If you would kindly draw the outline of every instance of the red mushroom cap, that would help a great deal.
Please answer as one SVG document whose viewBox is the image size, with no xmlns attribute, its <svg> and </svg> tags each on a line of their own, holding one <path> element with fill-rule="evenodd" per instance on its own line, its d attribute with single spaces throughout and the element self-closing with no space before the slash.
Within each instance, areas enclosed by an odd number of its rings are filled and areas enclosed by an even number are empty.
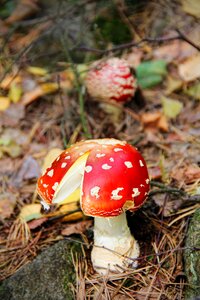
<svg viewBox="0 0 200 300">
<path fill-rule="evenodd" d="M 125 102 L 131 100 L 131 99 L 135 93 L 137 85 L 134 77 L 131 73 L 130 68 L 128 64 L 124 59 L 115 58 L 111 58 L 107 60 L 100 62 L 94 64 L 91 69 L 88 73 L 86 79 L 86 85 L 88 92 L 92 98 L 95 98 L 101 100 L 113 100 L 117 102 Z"/>
<path fill-rule="evenodd" d="M 149 178 L 146 164 L 141 154 L 133 147 L 125 142 L 114 139 L 101 139 L 97 140 L 90 140 L 78 143 L 74 145 L 62 153 L 53 163 L 51 167 L 47 169 L 46 173 L 38 179 L 38 192 L 46 203 L 56 203 L 62 201 L 79 186 L 81 185 L 81 204 L 83 212 L 87 215 L 96 216 L 116 216 L 124 211 L 129 210 L 133 211 L 139 208 L 144 202 L 147 196 L 149 189 Z"/>
</svg>

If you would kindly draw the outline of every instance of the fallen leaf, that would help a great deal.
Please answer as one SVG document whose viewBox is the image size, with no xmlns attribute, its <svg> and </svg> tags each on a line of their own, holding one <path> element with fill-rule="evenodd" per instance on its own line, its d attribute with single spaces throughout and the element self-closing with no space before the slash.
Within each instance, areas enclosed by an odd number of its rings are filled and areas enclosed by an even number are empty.
<svg viewBox="0 0 200 300">
<path fill-rule="evenodd" d="M 151 179 L 152 180 L 157 180 L 161 178 L 162 176 L 161 170 L 159 166 L 154 166 L 156 167 L 149 167 L 148 170 L 149 176 Z"/>
<path fill-rule="evenodd" d="M 150 112 L 141 114 L 141 121 L 143 124 L 145 128 L 145 130 L 155 131 L 159 129 L 166 132 L 168 131 L 168 123 L 166 118 L 163 114 L 162 112 L 158 111 L 154 112 Z"/>
<path fill-rule="evenodd" d="M 27 156 L 23 161 L 21 166 L 17 173 L 13 175 L 12 181 L 12 185 L 17 187 L 21 186 L 24 180 L 28 180 L 38 178 L 40 175 L 40 170 L 39 166 L 37 162 L 33 157 L 29 156 Z"/>
<path fill-rule="evenodd" d="M 15 195 L 10 193 L 5 193 L 7 194 L 2 194 L 0 197 L 0 219 L 3 220 L 10 217 L 14 210 L 14 209 L 16 202 L 17 199 Z"/>
<path fill-rule="evenodd" d="M 56 83 L 44 83 L 38 86 L 33 90 L 25 93 L 22 98 L 22 104 L 26 106 L 27 105 L 31 103 L 41 97 L 48 94 L 55 92 L 57 89 L 58 91 L 58 84 Z"/>
<path fill-rule="evenodd" d="M 22 150 L 21 146 L 16 143 L 15 141 L 11 141 L 8 146 L 0 146 L 0 150 L 4 153 L 5 153 L 11 157 L 14 158 L 16 158 L 20 156 L 22 152 Z"/>
<path fill-rule="evenodd" d="M 12 24 L 16 22 L 20 21 L 32 15 L 37 12 L 39 8 L 37 5 L 35 0 L 22 0 L 18 2 L 16 7 L 12 13 L 5 21 L 8 24 Z"/>
<path fill-rule="evenodd" d="M 164 115 L 169 118 L 176 118 L 180 113 L 183 107 L 183 104 L 179 101 L 174 99 L 168 98 L 163 96 L 161 99 L 163 108 Z"/>
<path fill-rule="evenodd" d="M 22 93 L 22 89 L 20 85 L 14 82 L 12 82 L 12 85 L 11 83 L 8 95 L 9 99 L 13 102 L 16 103 L 20 100 Z"/>
<path fill-rule="evenodd" d="M 7 110 L 10 105 L 10 99 L 7 97 L 0 96 L 0 111 L 4 111 Z"/>
<path fill-rule="evenodd" d="M 24 106 L 18 103 L 19 104 L 11 104 L 8 109 L 3 112 L 0 112 L 0 126 L 8 126 L 13 127 L 17 126 L 19 122 L 25 115 L 25 113 Z"/>
<path fill-rule="evenodd" d="M 28 225 L 29 229 L 35 229 L 37 228 L 47 221 L 49 219 L 46 217 L 40 217 L 42 218 L 35 219 L 28 222 Z"/>
<path fill-rule="evenodd" d="M 83 218 L 84 216 L 83 212 L 81 211 L 77 211 L 79 212 L 75 212 L 63 217 L 62 220 L 63 221 L 67 222 L 71 222 L 79 220 Z"/>
<path fill-rule="evenodd" d="M 200 83 L 198 83 L 192 86 L 187 89 L 184 90 L 184 93 L 192 97 L 197 100 L 200 100 Z"/>
<path fill-rule="evenodd" d="M 66 228 L 61 231 L 61 234 L 67 236 L 74 234 L 81 234 L 85 232 L 86 230 L 92 226 L 93 222 L 92 220 L 84 220 L 86 221 L 82 221 L 74 224 L 70 224 L 66 226 Z"/>
<path fill-rule="evenodd" d="M 196 0 L 181 0 L 182 4 L 182 7 L 185 12 L 197 18 L 200 18 L 200 1 Z"/>
<path fill-rule="evenodd" d="M 1 81 L 0 86 L 1 88 L 6 90 L 10 88 L 11 84 L 14 83 L 18 84 L 21 83 L 22 79 L 20 75 L 13 74 L 9 74 Z"/>
<path fill-rule="evenodd" d="M 200 77 L 200 54 L 199 54 L 192 56 L 183 62 L 184 63 L 179 64 L 178 69 L 179 74 L 182 79 L 187 82 L 192 81 Z"/>
<path fill-rule="evenodd" d="M 136 75 L 138 82 L 139 85 L 143 88 L 147 88 L 152 87 L 158 84 L 162 81 L 164 77 L 167 73 L 167 63 L 163 60 L 157 60 L 153 61 L 146 61 L 141 63 L 136 69 Z"/>
<path fill-rule="evenodd" d="M 27 222 L 33 220 L 33 219 L 37 219 L 42 217 L 42 215 L 40 211 L 41 211 L 42 205 L 40 204 L 28 204 L 24 206 L 23 206 L 19 215 L 19 217 L 23 219 Z"/>
<path fill-rule="evenodd" d="M 44 76 L 49 73 L 48 72 L 45 68 L 44 68 L 32 66 L 29 66 L 27 69 L 27 71 L 31 74 L 39 76 Z"/>
<path fill-rule="evenodd" d="M 200 168 L 199 166 L 195 164 L 190 164 L 192 165 L 180 166 L 179 168 L 175 167 L 172 171 L 171 173 L 171 177 L 181 183 L 183 183 L 187 184 L 195 182 L 195 181 L 200 179 Z"/>
<path fill-rule="evenodd" d="M 183 82 L 179 79 L 177 79 L 171 76 L 168 76 L 167 79 L 166 90 L 165 94 L 168 95 L 175 91 L 180 90 L 183 84 Z"/>
<path fill-rule="evenodd" d="M 178 62 L 191 56 L 198 52 L 199 51 L 185 41 L 177 40 L 176 40 L 165 44 L 167 45 L 160 46 L 153 51 L 153 54 L 155 58 L 167 61 L 168 63 L 171 62 Z M 192 31 L 192 35 L 194 32 L 195 31 Z M 198 41 L 199 37 L 199 35 L 197 39 Z M 198 31 L 199 33 L 199 28 Z"/>
</svg>

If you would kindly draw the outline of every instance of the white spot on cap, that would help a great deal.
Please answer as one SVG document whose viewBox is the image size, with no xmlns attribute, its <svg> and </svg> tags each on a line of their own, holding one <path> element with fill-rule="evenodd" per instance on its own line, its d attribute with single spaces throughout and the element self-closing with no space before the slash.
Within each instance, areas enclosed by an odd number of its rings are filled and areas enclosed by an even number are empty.
<svg viewBox="0 0 200 300">
<path fill-rule="evenodd" d="M 50 207 L 45 201 L 41 200 L 40 202 L 45 210 L 48 210 Z"/>
<path fill-rule="evenodd" d="M 89 165 L 85 167 L 86 174 L 87 173 L 88 173 L 92 171 L 92 166 Z"/>
<path fill-rule="evenodd" d="M 46 188 L 48 187 L 48 184 L 43 184 L 43 187 Z"/>
<path fill-rule="evenodd" d="M 132 197 L 135 197 L 140 195 L 139 189 L 137 188 L 133 188 L 132 190 L 133 192 Z"/>
<path fill-rule="evenodd" d="M 122 148 L 114 148 L 114 152 L 124 151 L 123 150 Z"/>
<path fill-rule="evenodd" d="M 102 169 L 107 170 L 112 168 L 113 167 L 107 164 L 103 164 L 102 167 Z"/>
<path fill-rule="evenodd" d="M 145 180 L 146 184 L 150 184 L 149 183 L 150 180 L 148 178 Z"/>
<path fill-rule="evenodd" d="M 144 165 L 142 161 L 143 160 L 139 160 L 139 163 L 142 168 Z"/>
<path fill-rule="evenodd" d="M 142 184 L 140 184 L 140 187 L 144 187 L 144 185 Z"/>
<path fill-rule="evenodd" d="M 103 153 L 97 153 L 96 156 L 97 158 L 104 157 L 106 155 Z"/>
<path fill-rule="evenodd" d="M 71 158 L 69 154 L 68 156 L 65 157 L 65 159 L 70 159 Z"/>
<path fill-rule="evenodd" d="M 131 162 L 129 161 L 125 161 L 124 163 L 127 168 L 133 168 L 133 166 Z"/>
<path fill-rule="evenodd" d="M 65 168 L 67 165 L 67 163 L 63 162 L 61 166 L 61 168 Z"/>
<path fill-rule="evenodd" d="M 91 196 L 97 197 L 96 198 L 97 200 L 100 196 L 99 195 L 100 187 L 98 186 L 93 187 L 90 191 Z"/>
<path fill-rule="evenodd" d="M 51 177 L 54 175 L 54 170 L 52 169 L 50 171 L 49 170 L 47 174 L 50 178 Z"/>
<path fill-rule="evenodd" d="M 59 184 L 58 182 L 55 182 L 53 186 L 52 187 L 53 190 L 55 191 L 57 188 Z"/>
<path fill-rule="evenodd" d="M 120 187 L 118 188 L 114 190 L 113 190 L 111 194 L 112 194 L 111 199 L 116 200 L 120 200 L 123 196 L 117 194 L 125 188 Z"/>
<path fill-rule="evenodd" d="M 59 155 L 56 160 L 57 161 L 59 161 L 60 157 Z"/>
</svg>

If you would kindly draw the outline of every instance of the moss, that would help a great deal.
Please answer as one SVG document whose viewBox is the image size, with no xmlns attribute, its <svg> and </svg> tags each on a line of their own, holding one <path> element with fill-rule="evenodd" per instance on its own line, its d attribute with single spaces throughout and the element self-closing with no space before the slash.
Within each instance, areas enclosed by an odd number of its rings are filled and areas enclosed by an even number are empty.
<svg viewBox="0 0 200 300">
<path fill-rule="evenodd" d="M 70 286 L 75 285 L 75 280 L 76 276 L 71 255 L 73 253 L 81 253 L 81 248 L 79 244 L 70 243 L 67 241 L 60 241 L 40 254 L 34 261 L 24 266 L 12 276 L 3 282 L 0 291 L 0 299 L 9 300 L 58 300 L 74 299 L 74 296 Z"/>
<path fill-rule="evenodd" d="M 200 209 L 197 209 L 190 222 L 187 234 L 185 245 L 187 249 L 185 250 L 184 257 L 185 267 L 185 271 L 189 285 L 187 287 L 186 285 L 185 294 L 185 299 L 192 299 L 200 295 L 200 252 L 194 249 L 200 247 Z"/>
</svg>

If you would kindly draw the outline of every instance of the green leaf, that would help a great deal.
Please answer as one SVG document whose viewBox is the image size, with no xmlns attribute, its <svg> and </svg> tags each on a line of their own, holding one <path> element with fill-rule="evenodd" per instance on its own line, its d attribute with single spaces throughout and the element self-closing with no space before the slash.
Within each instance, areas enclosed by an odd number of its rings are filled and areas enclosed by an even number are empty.
<svg viewBox="0 0 200 300">
<path fill-rule="evenodd" d="M 142 78 L 138 78 L 138 80 L 137 80 L 140 87 L 144 89 L 146 88 L 150 88 L 162 82 L 163 78 L 161 75 L 153 75 L 146 77 Z"/>
<path fill-rule="evenodd" d="M 179 101 L 174 99 L 168 98 L 163 96 L 161 99 L 163 108 L 163 111 L 166 117 L 171 118 L 176 118 L 177 116 L 181 111 L 183 107 L 183 104 Z"/>
<path fill-rule="evenodd" d="M 136 74 L 138 78 L 142 78 L 153 75 L 158 75 L 165 76 L 167 73 L 167 65 L 166 61 L 162 60 L 158 60 L 154 61 L 146 61 L 141 63 L 136 69 Z"/>
<path fill-rule="evenodd" d="M 198 83 L 190 87 L 186 90 L 185 89 L 184 93 L 194 98 L 195 99 L 200 100 L 200 83 Z"/>
</svg>

